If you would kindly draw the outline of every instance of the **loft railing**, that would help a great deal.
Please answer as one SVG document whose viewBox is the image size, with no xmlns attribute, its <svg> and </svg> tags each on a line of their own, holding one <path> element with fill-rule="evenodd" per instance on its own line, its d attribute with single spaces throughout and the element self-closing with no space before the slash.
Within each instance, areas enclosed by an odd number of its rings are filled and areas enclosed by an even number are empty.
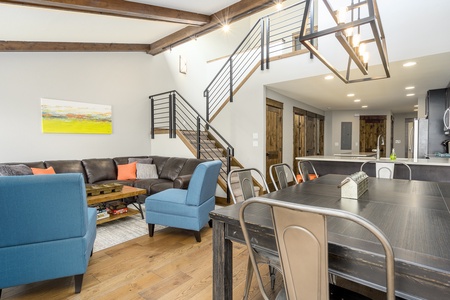
<svg viewBox="0 0 450 300">
<path fill-rule="evenodd" d="M 231 166 L 231 160 L 234 155 L 234 149 L 211 124 L 204 119 L 176 90 L 166 92 L 149 96 L 151 103 L 151 138 L 155 138 L 155 131 L 168 132 L 170 138 L 176 138 L 178 132 L 194 146 L 197 158 L 214 159 L 221 159 L 223 162 L 221 176 L 226 183 L 226 177 L 230 170 Z M 214 144 L 201 138 L 202 135 L 210 135 L 219 145 Z M 218 153 L 217 149 L 223 149 L 224 152 Z"/>
<path fill-rule="evenodd" d="M 260 70 L 268 69 L 270 60 L 279 57 L 305 52 L 298 41 L 299 32 L 304 17 L 305 5 L 305 1 L 301 1 L 283 9 L 260 18 L 236 49 L 227 60 L 223 66 L 204 91 L 204 97 L 206 97 L 206 119 L 208 122 L 229 102 L 233 102 L 233 96 L 250 75 L 260 66 Z M 308 20 L 309 28 L 313 28 L 314 20 L 312 13 Z"/>
</svg>

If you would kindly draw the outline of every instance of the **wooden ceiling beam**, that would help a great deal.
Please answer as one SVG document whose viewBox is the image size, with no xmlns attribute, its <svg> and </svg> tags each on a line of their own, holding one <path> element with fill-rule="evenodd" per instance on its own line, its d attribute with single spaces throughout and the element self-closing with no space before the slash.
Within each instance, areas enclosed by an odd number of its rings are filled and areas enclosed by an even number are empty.
<svg viewBox="0 0 450 300">
<path fill-rule="evenodd" d="M 65 42 L 39 42 L 35 41 L 31 42 L 13 41 L 0 41 L 0 52 L 142 52 L 149 53 L 149 45 L 143 44 L 130 44 L 108 43 L 87 43 Z"/>
<path fill-rule="evenodd" d="M 69 11 L 107 15 L 130 18 L 134 18 L 148 20 L 169 22 L 195 26 L 200 26 L 210 22 L 210 17 L 206 15 L 156 6 L 120 0 L 49 0 L 45 1 L 41 0 L 0 0 L 0 3 L 4 3 L 22 5 L 43 8 L 65 10 Z"/>
<path fill-rule="evenodd" d="M 149 54 L 154 55 L 158 54 L 166 50 L 208 33 L 211 31 L 221 27 L 225 22 L 230 23 L 242 19 L 267 8 L 274 5 L 275 1 L 271 0 L 242 0 L 238 2 L 222 10 L 221 10 L 210 16 L 211 22 L 199 27 L 188 26 L 151 44 Z"/>
</svg>

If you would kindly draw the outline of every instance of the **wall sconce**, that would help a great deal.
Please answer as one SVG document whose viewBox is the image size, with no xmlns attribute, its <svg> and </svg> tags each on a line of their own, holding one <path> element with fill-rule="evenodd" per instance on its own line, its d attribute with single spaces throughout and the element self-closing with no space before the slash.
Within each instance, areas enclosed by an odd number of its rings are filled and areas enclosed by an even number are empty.
<svg viewBox="0 0 450 300">
<path fill-rule="evenodd" d="M 307 27 L 314 28 L 314 26 L 306 24 L 309 16 L 313 16 L 313 0 L 306 0 L 304 15 L 299 36 L 299 41 L 315 56 L 323 63 L 337 76 L 346 83 L 352 83 L 380 79 L 389 78 L 390 74 L 385 39 L 376 0 L 359 0 L 355 4 L 355 0 L 351 0 L 350 4 L 336 10 L 332 8 L 328 0 L 322 0 L 329 13 L 336 24 L 334 27 L 316 31 L 311 33 L 307 33 Z M 341 46 L 342 46 L 349 56 L 345 78 L 318 50 L 318 49 L 311 41 L 334 33 Z M 369 59 L 370 55 L 367 49 L 367 44 L 375 43 L 381 62 L 383 66 L 385 75 L 383 76 L 366 77 L 350 79 L 352 63 L 356 66 L 364 76 L 369 75 Z"/>
</svg>

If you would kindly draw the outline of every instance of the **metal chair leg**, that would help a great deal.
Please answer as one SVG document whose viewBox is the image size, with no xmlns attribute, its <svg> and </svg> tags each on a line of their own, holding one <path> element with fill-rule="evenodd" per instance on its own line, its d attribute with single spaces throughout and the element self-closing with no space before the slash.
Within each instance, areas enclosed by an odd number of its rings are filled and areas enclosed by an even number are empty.
<svg viewBox="0 0 450 300">
<path fill-rule="evenodd" d="M 269 265 L 269 271 L 271 282 L 271 289 L 274 290 L 275 286 L 276 275 L 275 274 L 275 268 Z"/>
<path fill-rule="evenodd" d="M 244 294 L 243 300 L 247 300 L 249 295 L 251 284 L 253 273 L 253 269 L 251 261 L 249 256 L 248 262 L 246 278 Z"/>
</svg>

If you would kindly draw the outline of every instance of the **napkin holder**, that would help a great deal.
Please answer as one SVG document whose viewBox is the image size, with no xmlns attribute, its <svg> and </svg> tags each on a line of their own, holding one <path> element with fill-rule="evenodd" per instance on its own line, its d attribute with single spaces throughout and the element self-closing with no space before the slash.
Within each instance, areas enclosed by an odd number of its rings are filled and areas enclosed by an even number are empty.
<svg viewBox="0 0 450 300">
<path fill-rule="evenodd" d="M 344 198 L 357 199 L 368 190 L 368 177 L 366 173 L 361 171 L 362 172 L 357 172 L 345 178 L 338 187 L 342 188 L 341 189 L 341 197 Z"/>
</svg>

